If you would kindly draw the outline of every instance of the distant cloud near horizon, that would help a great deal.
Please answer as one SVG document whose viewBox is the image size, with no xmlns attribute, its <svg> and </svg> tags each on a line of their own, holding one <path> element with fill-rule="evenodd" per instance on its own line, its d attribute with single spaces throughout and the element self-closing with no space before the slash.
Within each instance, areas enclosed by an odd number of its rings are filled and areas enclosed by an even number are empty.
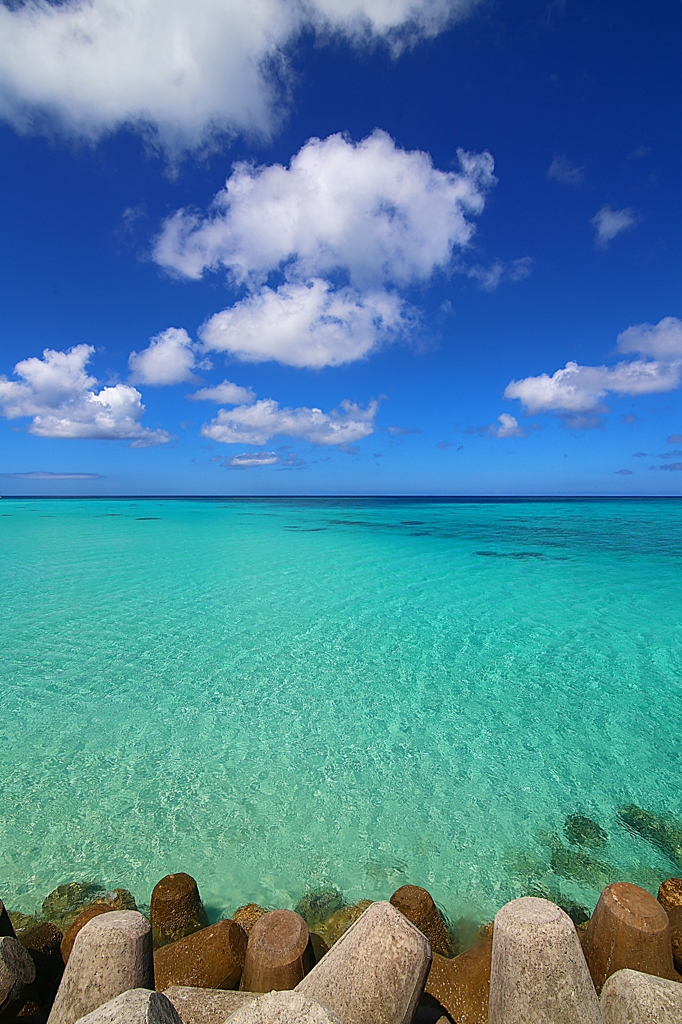
<svg viewBox="0 0 682 1024">
<path fill-rule="evenodd" d="M 608 205 L 604 205 L 590 221 L 595 230 L 595 244 L 597 248 L 607 248 L 611 241 L 620 234 L 634 227 L 639 223 L 639 219 L 631 208 L 626 208 L 619 210 L 614 210 Z"/>
<path fill-rule="evenodd" d="M 599 425 L 598 415 L 609 411 L 604 401 L 608 393 L 633 396 L 668 392 L 678 389 L 682 382 L 682 321 L 674 317 L 666 317 L 655 325 L 646 323 L 630 327 L 618 335 L 618 348 L 621 353 L 636 354 L 638 358 L 622 361 L 613 366 L 583 366 L 572 360 L 551 376 L 546 373 L 511 382 L 504 391 L 504 398 L 521 400 L 526 414 L 556 413 L 570 426 L 584 427 Z"/>
<path fill-rule="evenodd" d="M 564 184 L 577 187 L 584 183 L 584 166 L 572 163 L 565 154 L 561 155 L 555 155 L 547 171 L 548 178 L 552 179 Z"/>
<path fill-rule="evenodd" d="M 35 472 L 15 473 L 1 473 L 0 477 L 5 478 L 31 480 L 94 480 L 105 479 L 101 474 L 87 473 L 65 473 L 42 471 L 33 471 Z"/>
<path fill-rule="evenodd" d="M 93 141 L 125 125 L 140 131 L 148 144 L 162 148 L 174 159 L 184 150 L 208 147 L 216 136 L 240 133 L 267 138 L 281 126 L 287 109 L 287 88 L 292 81 L 286 50 L 303 32 L 314 32 L 320 43 L 342 38 L 355 47 L 383 41 L 395 56 L 420 40 L 433 38 L 473 10 L 479 0 L 309 0 L 303 4 L 289 0 L 191 0 L 137 0 L 133 5 L 126 0 L 62 0 L 58 3 L 37 0 L 26 3 L 0 3 L 0 116 L 21 132 L 41 131 L 52 137 L 56 131 Z"/>
</svg>

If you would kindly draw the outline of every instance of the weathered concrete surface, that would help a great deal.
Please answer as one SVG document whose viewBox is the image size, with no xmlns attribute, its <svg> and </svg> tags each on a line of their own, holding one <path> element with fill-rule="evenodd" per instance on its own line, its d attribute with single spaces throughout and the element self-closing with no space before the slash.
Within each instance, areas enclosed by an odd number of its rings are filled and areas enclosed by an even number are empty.
<svg viewBox="0 0 682 1024">
<path fill-rule="evenodd" d="M 247 944 L 246 932 L 235 921 L 227 919 L 219 922 L 154 951 L 154 972 L 156 987 L 160 992 L 173 985 L 193 986 L 216 989 L 233 989 L 238 988 L 244 967 Z"/>
<path fill-rule="evenodd" d="M 490 985 L 489 1024 L 585 1024 L 601 1024 L 602 1018 L 598 1000 L 581 948 L 574 925 L 566 913 L 550 901 L 532 897 L 525 897 L 506 904 L 497 914 L 494 923 Z"/>
<path fill-rule="evenodd" d="M 170 999 L 184 1024 L 223 1024 L 229 1016 L 241 1007 L 250 1003 L 259 998 L 259 994 L 255 993 L 181 986 L 171 986 L 163 992 Z"/>
<path fill-rule="evenodd" d="M 261 996 L 235 1012 L 228 1018 L 229 1024 L 346 1024 L 334 1012 L 320 1002 L 293 991 L 276 991 Z"/>
<path fill-rule="evenodd" d="M 112 912 L 115 908 L 110 905 L 103 903 L 94 903 L 85 907 L 78 915 L 65 932 L 62 939 L 60 948 L 63 964 L 67 963 L 77 935 L 82 928 L 91 920 L 95 917 L 103 914 Z"/>
<path fill-rule="evenodd" d="M 238 923 L 244 930 L 248 936 L 256 923 L 263 916 L 268 913 L 267 909 L 255 903 L 249 903 L 238 908 L 232 915 L 232 919 Z"/>
<path fill-rule="evenodd" d="M 169 943 L 173 943 L 208 926 L 208 920 L 195 879 L 183 871 L 165 876 L 156 885 L 152 893 L 150 908 L 150 915 L 154 948 L 159 948 Z"/>
<path fill-rule="evenodd" d="M 16 937 L 14 928 L 4 905 L 2 901 L 0 901 L 0 937 L 7 936 L 14 938 Z"/>
<path fill-rule="evenodd" d="M 137 988 L 122 993 L 80 1019 L 85 1024 L 135 1024 L 183 1024 L 172 1002 L 163 994 L 143 988 Z"/>
<path fill-rule="evenodd" d="M 413 885 L 404 885 L 394 892 L 390 899 L 390 903 L 418 928 L 429 940 L 433 952 L 445 957 L 451 957 L 454 952 L 450 938 L 433 899 L 428 891 L 421 887 Z"/>
<path fill-rule="evenodd" d="M 488 1024 L 489 995 L 492 953 L 492 942 L 493 928 L 489 925 L 489 934 L 463 953 L 452 959 L 447 959 L 435 953 L 424 991 L 436 999 L 457 1024 Z"/>
<path fill-rule="evenodd" d="M 672 980 L 677 978 L 673 963 L 669 918 L 660 903 L 647 891 L 629 883 L 620 882 L 605 886 L 583 938 L 583 951 L 596 989 L 599 993 L 607 978 L 620 969 L 627 968 Z"/>
<path fill-rule="evenodd" d="M 679 1024 L 682 1020 L 682 984 L 628 969 L 622 969 L 609 977 L 603 988 L 600 1001 L 605 1024 Z"/>
<path fill-rule="evenodd" d="M 675 967 L 678 973 L 682 975 L 682 906 L 677 906 L 672 908 L 669 914 L 672 954 Z"/>
<path fill-rule="evenodd" d="M 676 907 L 682 906 L 682 879 L 678 878 L 671 878 L 666 880 L 660 885 L 657 898 L 668 914 Z"/>
<path fill-rule="evenodd" d="M 240 988 L 244 991 L 264 992 L 293 989 L 315 965 L 316 960 L 307 925 L 301 916 L 290 910 L 275 910 L 261 917 L 254 926 L 249 936 Z"/>
<path fill-rule="evenodd" d="M 153 988 L 153 967 L 151 929 L 149 921 L 137 911 L 118 911 L 97 916 L 86 924 L 78 933 L 48 1020 L 48 1024 L 71 1024 L 123 992 L 138 988 Z"/>
<path fill-rule="evenodd" d="M 2 936 L 0 940 L 0 1014 L 13 1004 L 19 1004 L 25 990 L 35 979 L 35 967 L 32 959 L 27 951 L 17 939 L 11 936 Z"/>
<path fill-rule="evenodd" d="M 409 1024 L 412 1020 L 431 965 L 432 956 L 430 944 L 424 935 L 389 903 L 383 901 L 372 904 L 338 941 L 303 981 L 297 987 L 297 991 L 328 1006 L 347 1024 Z"/>
</svg>

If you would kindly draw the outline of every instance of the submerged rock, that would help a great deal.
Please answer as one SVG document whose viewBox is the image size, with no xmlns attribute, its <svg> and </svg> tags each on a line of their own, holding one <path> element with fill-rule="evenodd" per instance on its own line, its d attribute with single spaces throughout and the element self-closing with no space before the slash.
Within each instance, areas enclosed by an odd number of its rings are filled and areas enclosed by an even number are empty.
<svg viewBox="0 0 682 1024">
<path fill-rule="evenodd" d="M 322 937 L 329 947 L 333 946 L 374 901 L 368 900 L 363 900 L 351 906 L 344 907 L 334 913 L 317 928 L 317 933 Z"/>
<path fill-rule="evenodd" d="M 639 836 L 658 848 L 678 867 L 682 868 L 682 824 L 670 815 L 659 815 L 630 803 L 621 807 L 618 813 L 619 819 L 627 830 Z"/>
<path fill-rule="evenodd" d="M 592 848 L 599 848 L 604 847 L 608 839 L 607 833 L 592 819 L 586 816 L 578 814 L 571 814 L 566 819 L 564 826 L 564 833 L 569 843 L 573 845 L 584 846 Z"/>
<path fill-rule="evenodd" d="M 618 878 L 620 872 L 612 865 L 598 861 L 586 854 L 557 845 L 552 851 L 551 860 L 552 870 L 557 874 L 567 878 L 584 882 L 594 888 L 600 890 Z"/>
<path fill-rule="evenodd" d="M 310 891 L 304 894 L 293 910 L 302 917 L 309 928 L 313 929 L 324 922 L 334 913 L 344 907 L 345 903 L 342 893 L 336 887 L 329 887 Z"/>
<path fill-rule="evenodd" d="M 78 915 L 85 905 L 91 903 L 105 892 L 104 887 L 96 883 L 82 882 L 71 882 L 57 887 L 44 900 L 42 906 L 42 913 L 44 918 L 58 926 L 64 931 Z"/>
</svg>

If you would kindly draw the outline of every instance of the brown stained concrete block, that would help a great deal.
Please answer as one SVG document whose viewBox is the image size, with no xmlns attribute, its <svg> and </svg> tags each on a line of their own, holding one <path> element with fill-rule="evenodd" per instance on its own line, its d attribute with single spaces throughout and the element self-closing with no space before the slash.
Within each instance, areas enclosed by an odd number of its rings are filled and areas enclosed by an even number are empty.
<svg viewBox="0 0 682 1024">
<path fill-rule="evenodd" d="M 671 878 L 666 880 L 659 886 L 657 899 L 669 915 L 674 908 L 682 906 L 682 879 L 678 878 Z"/>
<path fill-rule="evenodd" d="M 152 893 L 150 908 L 150 915 L 154 948 L 158 948 L 181 939 L 208 926 L 208 920 L 195 879 L 183 872 L 166 875 L 156 885 Z"/>
<path fill-rule="evenodd" d="M 328 1006 L 347 1024 L 411 1024 L 431 966 L 432 954 L 429 942 L 419 930 L 388 902 L 371 903 L 368 908 L 297 987 L 297 991 Z"/>
<path fill-rule="evenodd" d="M 0 1014 L 15 1005 L 18 1011 L 24 998 L 26 989 L 35 979 L 35 967 L 32 959 L 28 952 L 18 940 L 11 936 L 1 936 L 0 941 Z"/>
<path fill-rule="evenodd" d="M 238 1009 L 258 998 L 259 994 L 255 993 L 182 986 L 171 986 L 163 992 L 173 1004 L 184 1024 L 224 1024 L 227 1018 Z"/>
<path fill-rule="evenodd" d="M 125 991 L 80 1019 L 83 1024 L 183 1024 L 174 1006 L 164 994 L 142 988 Z"/>
<path fill-rule="evenodd" d="M 229 1024 L 346 1024 L 335 1013 L 326 1006 L 295 991 L 274 991 L 261 996 L 249 1004 L 240 1008 L 228 1018 Z"/>
<path fill-rule="evenodd" d="M 44 922 L 20 933 L 19 940 L 26 949 L 34 962 L 36 973 L 35 981 L 26 990 L 26 1002 L 22 1010 L 22 1016 L 45 1014 L 49 1011 L 60 983 L 64 968 L 60 948 L 63 932 L 51 922 Z"/>
<path fill-rule="evenodd" d="M 254 926 L 249 936 L 243 973 L 240 988 L 244 991 L 263 992 L 289 990 L 294 988 L 315 965 L 316 960 L 307 925 L 301 916 L 290 910 L 275 910 L 261 917 Z"/>
<path fill-rule="evenodd" d="M 77 935 L 48 1019 L 48 1024 L 73 1024 L 77 1020 L 124 992 L 136 988 L 153 989 L 153 960 L 150 922 L 137 911 L 117 911 L 97 916 L 87 923 Z"/>
<path fill-rule="evenodd" d="M 449 958 L 453 954 L 450 938 L 433 899 L 428 891 L 421 887 L 413 885 L 403 885 L 390 897 L 390 903 L 418 928 L 429 940 L 433 953 Z"/>
<path fill-rule="evenodd" d="M 607 978 L 618 970 L 626 968 L 674 980 L 678 979 L 673 964 L 669 918 L 661 905 L 648 891 L 629 883 L 619 882 L 607 886 L 603 891 L 584 935 L 582 947 L 596 990 L 600 992 Z"/>
<path fill-rule="evenodd" d="M 227 919 L 207 927 L 173 943 L 156 950 L 154 954 L 154 972 L 157 991 L 162 991 L 173 985 L 177 985 L 216 989 L 236 989 L 239 985 L 244 966 L 247 943 L 246 933 L 235 921 Z"/>
<path fill-rule="evenodd" d="M 525 897 L 506 904 L 496 915 L 494 922 L 488 1024 L 603 1024 L 598 1000 L 573 923 L 566 913 L 550 901 L 532 897 Z"/>
<path fill-rule="evenodd" d="M 678 973 L 682 975 L 682 906 L 673 907 L 669 915 L 671 939 L 671 943 L 674 965 Z"/>
<path fill-rule="evenodd" d="M 232 916 L 232 919 L 238 923 L 244 930 L 248 936 L 256 923 L 263 916 L 268 913 L 267 909 L 254 903 L 249 903 L 238 908 Z"/>
<path fill-rule="evenodd" d="M 682 1019 L 682 984 L 628 969 L 621 969 L 609 977 L 602 990 L 600 1002 L 605 1024 L 679 1024 Z"/>
<path fill-rule="evenodd" d="M 5 907 L 2 901 L 0 901 L 0 937 L 5 936 L 16 938 L 15 930 Z"/>
<path fill-rule="evenodd" d="M 437 954 L 433 954 L 433 960 L 424 991 L 437 1000 L 457 1024 L 487 1024 L 492 953 L 493 929 L 488 925 L 488 934 L 468 950 L 453 959 L 447 959 Z"/>
</svg>

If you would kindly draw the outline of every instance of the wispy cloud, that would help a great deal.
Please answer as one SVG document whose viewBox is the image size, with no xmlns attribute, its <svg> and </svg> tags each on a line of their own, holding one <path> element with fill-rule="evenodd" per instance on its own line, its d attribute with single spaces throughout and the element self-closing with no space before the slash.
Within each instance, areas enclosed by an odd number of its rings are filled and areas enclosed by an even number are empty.
<svg viewBox="0 0 682 1024">
<path fill-rule="evenodd" d="M 632 228 L 639 223 L 639 219 L 635 214 L 632 208 L 627 208 L 616 210 L 605 204 L 590 221 L 595 230 L 595 244 L 597 248 L 607 248 L 611 241 L 620 234 Z"/>
<path fill-rule="evenodd" d="M 64 473 L 44 471 L 32 471 L 34 472 L 16 473 L 1 473 L 0 477 L 6 478 L 30 480 L 91 480 L 104 479 L 100 474 L 86 473 Z"/>
<path fill-rule="evenodd" d="M 467 269 L 466 273 L 468 277 L 475 279 L 483 290 L 490 292 L 495 291 L 503 282 L 519 282 L 532 275 L 533 261 L 532 257 L 524 257 L 508 262 L 497 259 L 488 265 L 476 265 Z"/>
<path fill-rule="evenodd" d="M 548 169 L 548 177 L 561 183 L 575 187 L 580 186 L 584 181 L 584 165 L 579 165 L 575 164 L 564 154 L 555 155 Z"/>
</svg>

